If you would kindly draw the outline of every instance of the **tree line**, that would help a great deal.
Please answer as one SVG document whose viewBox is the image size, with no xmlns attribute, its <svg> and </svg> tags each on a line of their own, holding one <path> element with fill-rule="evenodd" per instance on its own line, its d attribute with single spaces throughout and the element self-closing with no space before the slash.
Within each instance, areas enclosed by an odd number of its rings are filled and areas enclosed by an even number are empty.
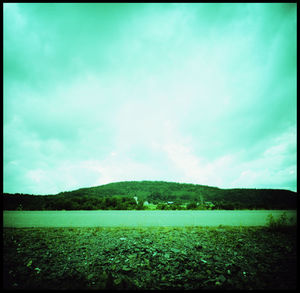
<svg viewBox="0 0 300 293">
<path fill-rule="evenodd" d="M 297 205 L 297 193 L 288 190 L 270 189 L 222 189 L 215 187 L 193 184 L 157 181 L 130 181 L 126 182 L 120 182 L 59 193 L 55 195 L 45 195 L 47 196 L 24 194 L 3 194 L 3 207 L 7 210 L 105 210 L 139 210 L 148 208 L 143 202 L 151 203 L 157 209 L 163 210 L 188 209 L 202 210 L 209 209 L 223 209 L 227 210 L 240 209 L 296 209 Z M 138 198 L 138 204 L 134 198 Z"/>
</svg>

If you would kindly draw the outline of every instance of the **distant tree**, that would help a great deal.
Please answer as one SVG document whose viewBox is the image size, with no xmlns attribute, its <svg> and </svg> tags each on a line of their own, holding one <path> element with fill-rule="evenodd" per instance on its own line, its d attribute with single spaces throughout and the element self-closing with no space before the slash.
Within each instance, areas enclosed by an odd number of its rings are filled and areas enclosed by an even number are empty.
<svg viewBox="0 0 300 293">
<path fill-rule="evenodd" d="M 156 207 L 157 210 L 168 210 L 169 208 L 169 206 L 167 204 L 163 203 L 159 203 Z"/>
<path fill-rule="evenodd" d="M 190 209 L 196 209 L 197 207 L 197 203 L 196 202 L 192 202 L 186 205 L 188 206 L 185 208 Z"/>
<path fill-rule="evenodd" d="M 144 210 L 145 209 L 144 202 L 141 200 L 140 200 L 137 205 L 136 208 L 138 210 Z"/>
<path fill-rule="evenodd" d="M 63 203 L 62 204 L 61 208 L 67 210 L 74 210 L 74 201 L 73 203 L 72 199 L 65 199 Z"/>
<path fill-rule="evenodd" d="M 191 199 L 191 198 L 190 194 L 183 191 L 184 192 L 180 192 L 179 194 L 179 198 L 181 198 L 181 199 L 186 201 Z"/>
<path fill-rule="evenodd" d="M 234 204 L 230 202 L 226 201 L 221 201 L 215 205 L 219 208 L 217 209 L 230 210 L 234 210 Z"/>
<path fill-rule="evenodd" d="M 16 208 L 16 210 L 21 211 L 23 210 L 23 208 L 22 204 L 18 204 L 20 205 Z"/>
<path fill-rule="evenodd" d="M 177 203 L 173 203 L 175 204 L 170 205 L 170 209 L 173 210 L 181 210 L 184 208 L 182 206 Z"/>
<path fill-rule="evenodd" d="M 154 192 L 152 192 L 149 196 L 148 198 L 149 202 L 156 203 L 158 203 L 163 200 L 163 197 L 161 193 L 156 191 Z"/>
<path fill-rule="evenodd" d="M 105 200 L 105 207 L 108 209 L 114 209 L 116 206 L 116 199 L 111 197 L 106 197 Z"/>
<path fill-rule="evenodd" d="M 94 210 L 95 208 L 93 204 L 91 202 L 85 201 L 81 206 L 83 210 Z"/>
<path fill-rule="evenodd" d="M 80 210 L 81 208 L 81 207 L 77 202 L 73 201 L 72 204 L 72 210 Z"/>
</svg>

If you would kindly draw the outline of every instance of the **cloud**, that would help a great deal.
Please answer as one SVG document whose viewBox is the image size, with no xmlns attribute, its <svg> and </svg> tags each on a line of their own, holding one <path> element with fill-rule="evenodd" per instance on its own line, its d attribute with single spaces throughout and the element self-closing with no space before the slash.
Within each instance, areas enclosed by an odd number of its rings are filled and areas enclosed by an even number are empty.
<svg viewBox="0 0 300 293">
<path fill-rule="evenodd" d="M 297 169 L 296 158 L 297 154 L 296 147 L 296 127 L 292 127 L 285 132 L 275 137 L 260 155 L 256 159 L 249 161 L 245 160 L 243 164 L 241 164 L 241 170 L 239 178 L 233 182 L 233 184 L 240 187 L 245 186 L 256 187 L 254 186 L 267 187 L 271 185 L 275 188 L 279 188 L 296 190 L 297 186 L 296 169 Z"/>
<path fill-rule="evenodd" d="M 4 6 L 4 188 L 12 192 L 47 193 L 105 183 L 110 181 L 148 179 L 199 183 L 223 187 L 282 187 L 296 189 L 296 6 L 291 4 L 259 3 L 238 4 L 180 3 L 95 4 L 91 3 L 13 4 L 7 2 Z"/>
</svg>

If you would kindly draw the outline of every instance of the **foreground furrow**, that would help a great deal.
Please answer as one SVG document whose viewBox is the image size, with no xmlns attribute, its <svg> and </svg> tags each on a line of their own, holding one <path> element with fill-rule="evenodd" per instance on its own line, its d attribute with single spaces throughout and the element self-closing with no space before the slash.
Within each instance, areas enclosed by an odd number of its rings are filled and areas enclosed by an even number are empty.
<svg viewBox="0 0 300 293">
<path fill-rule="evenodd" d="M 218 227 L 218 228 L 190 227 L 179 228 L 163 227 L 133 228 L 16 228 L 4 228 L 3 265 L 4 277 L 4 287 L 8 289 L 161 289 L 296 289 L 296 233 L 294 229 L 288 227 L 278 231 L 265 228 L 251 227 Z"/>
</svg>

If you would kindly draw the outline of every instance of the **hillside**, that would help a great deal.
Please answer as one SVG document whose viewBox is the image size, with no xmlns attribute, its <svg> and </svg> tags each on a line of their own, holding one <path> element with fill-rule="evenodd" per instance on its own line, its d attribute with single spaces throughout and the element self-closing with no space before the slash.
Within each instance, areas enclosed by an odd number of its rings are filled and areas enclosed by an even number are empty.
<svg viewBox="0 0 300 293">
<path fill-rule="evenodd" d="M 22 194 L 3 194 L 3 199 L 4 209 L 9 210 L 23 209 L 24 210 L 76 210 L 81 209 L 85 210 L 98 209 L 144 209 L 148 207 L 144 205 L 145 201 L 154 205 L 158 209 L 296 209 L 297 205 L 297 193 L 288 190 L 272 189 L 223 189 L 204 185 L 157 181 L 125 181 L 87 188 L 83 188 L 72 191 L 62 192 L 55 195 L 43 195 L 45 196 Z M 135 196 L 138 201 L 138 205 L 134 198 Z"/>
</svg>

